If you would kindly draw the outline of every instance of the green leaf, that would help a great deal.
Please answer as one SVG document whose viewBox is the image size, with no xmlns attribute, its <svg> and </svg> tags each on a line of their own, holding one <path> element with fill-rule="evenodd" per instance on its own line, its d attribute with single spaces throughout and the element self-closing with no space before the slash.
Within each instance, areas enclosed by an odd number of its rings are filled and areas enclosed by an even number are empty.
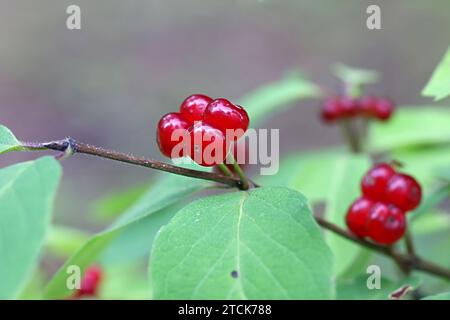
<svg viewBox="0 0 450 320">
<path fill-rule="evenodd" d="M 316 85 L 309 81 L 299 74 L 295 74 L 282 79 L 276 82 L 270 83 L 262 87 L 255 90 L 239 100 L 238 103 L 244 107 L 250 116 L 252 126 L 257 125 L 273 114 L 287 109 L 293 106 L 298 101 L 309 98 L 315 98 L 320 96 L 320 90 Z"/>
<path fill-rule="evenodd" d="M 92 207 L 91 210 L 95 216 L 102 220 L 105 220 L 117 217 L 124 212 L 134 204 L 144 193 L 148 191 L 150 185 L 141 185 L 132 187 L 125 191 L 117 192 L 113 192 L 106 195 L 97 200 Z"/>
<path fill-rule="evenodd" d="M 331 222 L 346 229 L 345 222 L 345 216 L 350 205 L 355 200 L 360 196 L 360 182 L 362 177 L 370 166 L 370 159 L 366 156 L 343 155 L 334 159 L 335 165 L 333 169 L 332 174 L 329 178 L 329 193 L 327 199 L 325 216 Z M 326 236 L 327 242 L 331 249 L 335 257 L 334 271 L 337 276 L 342 276 L 349 272 L 349 270 L 365 268 L 365 264 L 371 255 L 369 251 L 343 238 L 327 231 Z M 355 261 L 360 262 L 355 265 Z"/>
<path fill-rule="evenodd" d="M 434 97 L 435 101 L 443 99 L 450 95 L 450 46 L 445 55 L 433 73 L 429 81 L 423 90 L 422 93 L 423 96 Z"/>
<path fill-rule="evenodd" d="M 401 148 L 422 146 L 447 143 L 450 142 L 450 107 L 440 107 L 422 106 L 418 108 L 398 108 L 390 121 L 386 122 L 379 122 L 371 124 L 369 147 L 372 151 L 384 151 Z"/>
<path fill-rule="evenodd" d="M 52 225 L 49 231 L 46 241 L 46 249 L 51 253 L 59 257 L 66 258 L 76 252 L 90 237 L 85 231 L 79 230 L 66 226 L 56 225 Z"/>
<path fill-rule="evenodd" d="M 413 221 L 410 221 L 409 227 L 412 235 L 417 236 L 425 235 L 430 233 L 434 233 L 446 231 L 450 229 L 450 216 L 447 212 L 433 211 L 428 211 L 416 217 L 415 216 Z"/>
<path fill-rule="evenodd" d="M 344 82 L 347 94 L 348 94 L 354 97 L 359 97 L 362 93 L 362 86 L 365 85 L 377 82 L 379 79 L 379 74 L 375 71 L 364 69 L 360 69 L 347 66 L 343 64 L 338 64 L 333 66 L 332 71 L 340 80 Z"/>
<path fill-rule="evenodd" d="M 391 293 L 400 288 L 406 285 L 410 285 L 412 290 L 418 287 L 420 283 L 420 279 L 416 277 L 410 277 L 397 281 L 395 281 L 382 277 L 380 281 L 380 288 L 369 289 L 367 283 L 370 273 L 365 275 L 361 275 L 349 280 L 347 279 L 338 281 L 336 291 L 338 300 L 388 300 Z"/>
<path fill-rule="evenodd" d="M 450 292 L 444 292 L 446 293 L 442 293 L 434 295 L 429 296 L 422 299 L 423 300 L 450 300 Z"/>
<path fill-rule="evenodd" d="M 252 190 L 248 192 L 238 192 L 204 198 L 192 203 L 179 211 L 169 224 L 161 229 L 154 243 L 149 269 L 155 299 L 327 299 L 332 297 L 331 271 L 332 267 L 332 256 L 322 237 L 321 231 L 313 218 L 307 200 L 299 193 L 290 189 L 279 187 L 267 187 Z"/>
<path fill-rule="evenodd" d="M 335 169 L 336 158 L 344 153 L 340 150 L 320 150 L 311 152 L 303 152 L 290 155 L 281 161 L 279 172 L 275 175 L 267 176 L 262 176 L 259 180 L 262 185 L 276 185 L 289 187 L 301 192 L 313 203 L 325 200 L 329 193 L 329 178 L 332 176 Z"/>
<path fill-rule="evenodd" d="M 0 170 L 0 294 L 0 299 L 8 299 L 16 297 L 20 290 L 31 275 L 34 268 L 37 264 L 40 251 L 50 222 L 54 199 L 61 174 L 61 169 L 59 163 L 51 157 L 44 157 L 37 160 L 14 165 Z"/>
<path fill-rule="evenodd" d="M 21 144 L 16 138 L 13 134 L 6 126 L 0 125 L 0 154 L 8 152 L 21 150 L 22 148 Z"/>
<path fill-rule="evenodd" d="M 45 290 L 44 296 L 48 299 L 54 299 L 63 298 L 68 296 L 72 293 L 66 286 L 66 280 L 68 275 L 66 273 L 67 267 L 71 265 L 77 265 L 83 270 L 93 262 L 100 258 L 101 255 L 116 238 L 122 234 L 135 230 L 136 224 L 145 223 L 148 228 L 146 232 L 149 248 L 156 233 L 162 225 L 168 221 L 174 213 L 166 209 L 210 184 L 205 181 L 192 179 L 175 175 L 168 175 L 163 178 L 161 182 L 156 184 L 131 208 L 122 216 L 108 229 L 95 235 L 88 241 L 72 256 L 67 260 L 48 284 Z M 126 255 L 128 249 L 124 247 L 125 251 L 115 253 L 118 255 L 122 254 Z M 153 223 L 149 223 L 147 219 L 154 218 Z"/>
</svg>

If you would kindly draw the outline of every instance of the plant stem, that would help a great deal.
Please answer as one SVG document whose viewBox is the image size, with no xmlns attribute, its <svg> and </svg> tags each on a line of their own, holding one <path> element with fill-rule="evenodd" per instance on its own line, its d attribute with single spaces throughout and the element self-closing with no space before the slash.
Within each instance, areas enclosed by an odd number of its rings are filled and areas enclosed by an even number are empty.
<svg viewBox="0 0 450 320">
<path fill-rule="evenodd" d="M 232 153 L 231 154 L 230 152 L 229 157 L 232 161 L 232 165 L 235 172 L 239 177 L 242 184 L 243 190 L 245 190 L 249 189 L 249 180 L 246 175 L 242 170 L 240 166 L 237 162 Z"/>
<path fill-rule="evenodd" d="M 355 236 L 344 229 L 327 221 L 322 218 L 316 216 L 315 218 L 318 224 L 324 228 L 360 245 L 375 251 L 391 258 L 401 263 L 409 268 L 429 273 L 450 280 L 450 270 L 444 268 L 431 262 L 422 259 L 415 255 L 402 253 L 388 246 L 381 246 Z"/>
<path fill-rule="evenodd" d="M 67 139 L 41 143 L 32 143 L 22 142 L 23 147 L 30 150 L 37 150 L 48 149 L 56 151 L 75 153 L 86 154 L 117 161 L 153 169 L 194 178 L 218 182 L 221 183 L 244 190 L 246 189 L 241 180 L 231 176 L 227 176 L 220 174 L 189 169 L 154 160 L 115 151 L 78 142 L 71 138 L 65 138 Z"/>
<path fill-rule="evenodd" d="M 358 136 L 358 132 L 356 131 L 354 126 L 352 126 L 352 124 L 351 120 L 343 119 L 345 120 L 340 121 L 340 125 L 344 136 L 352 152 L 356 153 L 360 153 L 362 151 L 361 148 L 360 137 Z"/>
<path fill-rule="evenodd" d="M 223 163 L 216 165 L 223 174 L 227 176 L 233 176 L 233 174 L 227 166 Z"/>
<path fill-rule="evenodd" d="M 411 232 L 408 230 L 406 230 L 404 238 L 405 243 L 407 251 L 410 255 L 416 255 L 416 253 L 412 237 Z"/>
</svg>

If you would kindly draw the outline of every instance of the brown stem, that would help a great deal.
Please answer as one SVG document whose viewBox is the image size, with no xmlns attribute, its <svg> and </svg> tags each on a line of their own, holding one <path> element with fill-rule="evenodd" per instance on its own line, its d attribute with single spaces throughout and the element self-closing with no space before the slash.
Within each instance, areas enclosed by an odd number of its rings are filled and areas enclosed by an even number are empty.
<svg viewBox="0 0 450 320">
<path fill-rule="evenodd" d="M 360 138 L 359 134 L 351 121 L 352 120 L 350 120 L 345 119 L 340 122 L 340 127 L 341 125 L 342 132 L 350 148 L 353 153 L 359 153 L 362 151 L 361 148 Z"/>
<path fill-rule="evenodd" d="M 315 217 L 318 224 L 324 228 L 360 245 L 375 251 L 391 258 L 397 262 L 412 269 L 429 273 L 446 279 L 450 279 L 450 270 L 444 268 L 431 262 L 422 259 L 412 254 L 405 254 L 387 246 L 381 246 L 357 237 L 345 230 L 319 217 Z"/>
<path fill-rule="evenodd" d="M 22 146 L 27 149 L 40 150 L 47 149 L 64 152 L 86 154 L 117 161 L 153 169 L 194 178 L 213 181 L 242 189 L 244 189 L 241 181 L 237 178 L 215 173 L 199 171 L 176 166 L 155 160 L 141 157 L 137 157 L 132 155 L 102 148 L 75 141 L 72 137 L 67 139 L 42 143 L 29 143 L 23 142 Z"/>
</svg>

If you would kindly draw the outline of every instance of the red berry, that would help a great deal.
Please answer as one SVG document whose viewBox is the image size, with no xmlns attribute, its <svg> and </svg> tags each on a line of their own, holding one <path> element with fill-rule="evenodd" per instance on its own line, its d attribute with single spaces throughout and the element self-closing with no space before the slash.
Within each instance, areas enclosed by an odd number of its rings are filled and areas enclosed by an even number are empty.
<svg viewBox="0 0 450 320">
<path fill-rule="evenodd" d="M 375 116 L 380 120 L 384 121 L 390 118 L 392 113 L 394 109 L 394 105 L 393 102 L 386 98 L 378 98 L 375 107 L 374 112 L 375 110 Z"/>
<path fill-rule="evenodd" d="M 344 117 L 351 117 L 355 116 L 358 112 L 358 107 L 357 102 L 354 98 L 347 96 L 341 96 L 339 99 L 340 108 L 341 116 Z"/>
<path fill-rule="evenodd" d="M 232 104 L 231 102 L 222 98 L 214 100 L 206 107 L 203 117 L 203 121 L 207 123 L 213 127 L 219 129 L 226 137 L 227 129 L 232 130 L 236 133 L 234 140 L 236 140 L 242 136 L 248 128 L 249 124 L 249 118 L 247 113 L 244 108 L 240 106 Z M 239 132 L 235 130 L 243 130 Z"/>
<path fill-rule="evenodd" d="M 405 174 L 396 174 L 388 182 L 386 191 L 385 195 L 386 201 L 395 205 L 406 212 L 415 209 L 419 204 L 421 200 L 422 194 L 421 186 L 419 184 L 413 177 Z"/>
<path fill-rule="evenodd" d="M 180 112 L 183 116 L 191 125 L 196 121 L 202 121 L 204 111 L 207 106 L 213 99 L 205 95 L 199 94 L 195 94 L 186 98 L 182 103 L 180 107 Z"/>
<path fill-rule="evenodd" d="M 227 155 L 229 149 L 229 145 L 226 141 L 225 137 L 220 130 L 204 122 L 197 122 L 190 130 L 191 152 L 191 158 L 200 165 L 209 167 L 223 162 Z"/>
<path fill-rule="evenodd" d="M 367 225 L 369 214 L 371 210 L 374 205 L 373 201 L 367 198 L 362 197 L 353 202 L 353 203 L 349 208 L 346 217 L 346 223 L 350 231 L 359 237 L 363 237 L 367 236 Z"/>
<path fill-rule="evenodd" d="M 379 202 L 375 204 L 370 212 L 367 226 L 368 236 L 375 242 L 381 244 L 391 244 L 399 240 L 404 234 L 406 227 L 406 219 L 403 211 L 393 205 L 389 205 Z"/>
<path fill-rule="evenodd" d="M 380 163 L 375 166 L 366 173 L 362 180 L 361 184 L 361 188 L 364 195 L 376 201 L 384 201 L 385 194 L 388 182 L 395 174 L 395 170 L 389 165 L 385 163 Z"/>
<path fill-rule="evenodd" d="M 180 153 L 174 152 L 176 154 L 172 154 L 173 148 L 181 142 L 184 138 L 179 134 L 177 138 L 174 134 L 175 130 L 180 129 L 185 130 L 184 134 L 188 135 L 189 124 L 183 117 L 180 113 L 170 113 L 163 116 L 160 120 L 157 127 L 157 140 L 160 151 L 167 157 L 172 158 L 176 158 L 182 156 L 186 156 L 182 151 L 182 149 Z M 178 133 L 183 133 L 183 131 L 179 130 Z"/>
<path fill-rule="evenodd" d="M 322 120 L 325 122 L 332 122 L 338 119 L 341 115 L 341 107 L 339 101 L 336 97 L 332 97 L 325 100 L 322 107 L 321 114 Z"/>
<path fill-rule="evenodd" d="M 358 105 L 358 109 L 361 114 L 367 117 L 374 117 L 376 113 L 375 110 L 378 99 L 376 97 L 372 96 L 362 96 L 357 103 Z"/>
<path fill-rule="evenodd" d="M 81 281 L 80 289 L 76 293 L 76 297 L 89 296 L 96 296 L 102 277 L 103 272 L 101 268 L 97 266 L 91 266 L 85 270 L 84 274 Z"/>
</svg>

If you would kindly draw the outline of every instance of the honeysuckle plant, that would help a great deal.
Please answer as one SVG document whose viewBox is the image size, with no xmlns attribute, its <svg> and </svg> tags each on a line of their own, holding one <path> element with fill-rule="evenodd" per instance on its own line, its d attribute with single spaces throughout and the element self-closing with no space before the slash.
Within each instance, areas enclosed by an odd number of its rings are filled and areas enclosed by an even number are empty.
<svg viewBox="0 0 450 320">
<path fill-rule="evenodd" d="M 333 69 L 345 89 L 333 98 L 317 85 L 297 73 L 267 85 L 233 102 L 197 94 L 186 99 L 179 110 L 162 117 L 154 139 L 163 154 L 172 159 L 173 144 L 168 138 L 176 128 L 186 129 L 188 136 L 207 135 L 209 143 L 227 140 L 225 130 L 262 126 L 265 120 L 276 112 L 285 112 L 304 99 L 317 99 L 317 117 L 311 120 L 324 127 L 331 122 L 340 124 L 347 145 L 309 151 L 300 150 L 282 158 L 279 171 L 276 175 L 250 176 L 236 159 L 226 162 L 234 153 L 227 143 L 220 161 L 208 163 L 193 156 L 201 150 L 195 144 L 183 149 L 180 155 L 194 159 L 188 165 L 150 159 L 87 144 L 72 138 L 42 142 L 27 142 L 20 140 L 5 126 L 0 126 L 0 152 L 51 151 L 49 155 L 0 169 L 0 298 L 65 299 L 95 298 L 142 299 L 439 299 L 450 297 L 450 232 L 450 217 L 444 203 L 450 193 L 450 107 L 430 105 L 418 108 L 396 107 L 387 99 L 370 95 L 369 85 L 380 78 L 375 72 L 338 65 Z M 159 177 L 147 186 L 131 186 L 127 192 L 107 195 L 96 203 L 93 210 L 96 217 L 110 221 L 110 226 L 95 235 L 69 226 L 51 223 L 62 169 L 83 154 L 125 163 L 160 171 Z M 422 94 L 443 100 L 450 93 L 450 51 L 437 68 Z M 381 269 L 381 288 L 374 290 L 366 287 L 371 265 Z M 39 262 L 50 255 L 62 261 L 59 271 L 51 275 Z M 81 288 L 74 288 L 67 284 L 73 268 L 80 268 Z M 327 99 L 323 108 L 318 107 Z"/>
</svg>

